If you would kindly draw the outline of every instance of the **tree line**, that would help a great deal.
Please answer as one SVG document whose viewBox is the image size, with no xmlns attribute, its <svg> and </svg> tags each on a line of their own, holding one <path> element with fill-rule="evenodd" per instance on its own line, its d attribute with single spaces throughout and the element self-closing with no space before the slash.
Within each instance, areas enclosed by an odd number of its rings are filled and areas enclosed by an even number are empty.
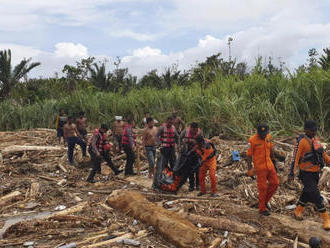
<svg viewBox="0 0 330 248">
<path fill-rule="evenodd" d="M 156 70 L 152 70 L 138 80 L 136 76 L 130 74 L 128 68 L 122 68 L 120 57 L 114 63 L 114 70 L 107 69 L 107 62 L 97 62 L 94 57 L 83 58 L 74 65 L 65 65 L 62 71 L 64 75 L 62 78 L 56 77 L 44 79 L 28 79 L 27 74 L 37 66 L 41 66 L 39 62 L 32 62 L 31 58 L 22 60 L 18 65 L 13 66 L 11 60 L 11 50 L 4 50 L 0 52 L 0 101 L 7 99 L 11 99 L 20 104 L 32 104 L 43 99 L 63 97 L 69 94 L 73 94 L 79 90 L 86 90 L 119 93 L 125 95 L 131 90 L 148 87 L 158 89 L 171 89 L 174 85 L 186 87 L 196 82 L 200 85 L 202 94 L 209 84 L 214 81 L 218 77 L 234 77 L 238 81 L 244 81 L 246 77 L 255 74 L 263 75 L 268 78 L 274 76 L 287 77 L 284 61 L 279 61 L 279 65 L 274 65 L 272 57 L 267 58 L 257 57 L 254 65 L 250 66 L 244 62 L 239 62 L 235 59 L 224 59 L 220 53 L 207 57 L 204 62 L 199 63 L 188 71 L 182 71 L 178 69 L 178 65 L 174 65 L 167 67 L 162 73 Z M 308 50 L 308 58 L 306 64 L 302 65 L 296 69 L 295 73 L 308 72 L 319 69 L 324 70 L 329 70 L 330 66 L 330 48 L 323 49 L 323 54 L 319 55 L 315 48 Z"/>
</svg>

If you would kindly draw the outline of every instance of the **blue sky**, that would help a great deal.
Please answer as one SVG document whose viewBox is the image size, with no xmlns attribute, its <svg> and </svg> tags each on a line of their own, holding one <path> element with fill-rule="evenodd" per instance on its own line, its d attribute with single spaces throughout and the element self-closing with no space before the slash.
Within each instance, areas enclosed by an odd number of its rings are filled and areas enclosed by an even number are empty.
<svg viewBox="0 0 330 248">
<path fill-rule="evenodd" d="M 35 61 L 39 61 L 43 64 L 30 76 L 39 77 L 48 77 L 61 70 L 65 64 L 72 64 L 83 57 L 95 56 L 100 60 L 107 60 L 110 66 L 116 56 L 122 57 L 122 66 L 128 67 L 131 73 L 139 76 L 155 68 L 161 70 L 175 63 L 182 69 L 188 69 L 198 61 L 203 61 L 206 57 L 219 52 L 228 58 L 227 38 L 233 36 L 232 53 L 240 61 L 253 63 L 258 55 L 273 57 L 275 62 L 283 60 L 290 69 L 305 63 L 308 49 L 314 47 L 321 52 L 323 48 L 330 46 L 330 1 L 324 0 L 271 0 L 115 0 L 55 0 L 51 1 L 39 0 L 0 0 L 0 49 L 12 49 L 14 64 L 24 57 L 31 57 Z"/>
</svg>

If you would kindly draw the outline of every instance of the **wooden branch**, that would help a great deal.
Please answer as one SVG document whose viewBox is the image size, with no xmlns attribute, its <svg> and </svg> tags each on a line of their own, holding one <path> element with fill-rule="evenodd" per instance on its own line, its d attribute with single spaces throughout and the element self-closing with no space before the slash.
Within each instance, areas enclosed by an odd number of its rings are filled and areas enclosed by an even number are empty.
<svg viewBox="0 0 330 248">
<path fill-rule="evenodd" d="M 12 200 L 21 195 L 22 195 L 22 193 L 18 191 L 13 191 L 15 192 L 12 192 L 0 198 L 0 206 L 2 206 L 6 204 L 8 202 Z"/>
<path fill-rule="evenodd" d="M 121 159 L 125 159 L 126 158 L 126 154 L 124 153 L 122 154 L 117 156 L 112 159 L 112 161 L 116 161 Z"/>
<path fill-rule="evenodd" d="M 131 239 L 135 237 L 136 239 L 136 237 L 140 237 L 146 234 L 148 232 L 145 230 L 141 230 L 143 231 L 139 231 L 136 236 L 135 236 L 131 233 L 127 233 L 119 237 L 105 241 L 104 241 L 90 245 L 81 247 L 84 248 L 89 248 L 102 247 L 106 247 L 108 245 L 113 244 L 119 242 L 124 239 Z"/>
<path fill-rule="evenodd" d="M 37 176 L 40 178 L 45 180 L 54 182 L 58 183 L 59 181 L 56 179 L 44 176 Z"/>
<path fill-rule="evenodd" d="M 81 211 L 87 206 L 87 202 L 83 202 L 67 209 L 57 212 L 55 212 L 49 216 L 45 217 L 48 218 L 53 218 L 59 216 L 64 216 L 69 215 L 73 213 L 76 213 Z"/>
<path fill-rule="evenodd" d="M 61 164 L 56 165 L 64 172 L 67 173 L 68 172 L 66 168 Z"/>
<path fill-rule="evenodd" d="M 208 248 L 216 248 L 221 244 L 222 240 L 223 239 L 219 237 L 215 239 L 214 239 L 211 244 Z"/>
</svg>

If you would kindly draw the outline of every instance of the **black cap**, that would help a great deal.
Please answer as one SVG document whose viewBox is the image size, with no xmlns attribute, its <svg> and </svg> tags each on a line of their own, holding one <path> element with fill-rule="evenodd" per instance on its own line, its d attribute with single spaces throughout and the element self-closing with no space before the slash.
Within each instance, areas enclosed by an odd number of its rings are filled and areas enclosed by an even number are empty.
<svg viewBox="0 0 330 248">
<path fill-rule="evenodd" d="M 305 130 L 316 131 L 317 129 L 317 125 L 316 121 L 312 120 L 306 120 L 304 124 L 304 128 Z"/>
<path fill-rule="evenodd" d="M 269 130 L 269 126 L 267 124 L 263 123 L 261 124 L 259 124 L 257 128 L 257 130 L 258 134 L 263 135 L 264 135 L 268 134 Z"/>
<path fill-rule="evenodd" d="M 106 130 L 107 132 L 109 130 L 108 126 L 105 124 L 101 124 L 101 128 Z"/>
<path fill-rule="evenodd" d="M 321 248 L 322 242 L 320 239 L 321 238 L 315 237 L 311 237 L 309 241 L 309 244 L 311 248 Z"/>
<path fill-rule="evenodd" d="M 203 144 L 205 143 L 204 137 L 200 135 L 201 136 L 197 136 L 195 140 L 196 140 L 197 143 L 202 145 Z"/>
</svg>

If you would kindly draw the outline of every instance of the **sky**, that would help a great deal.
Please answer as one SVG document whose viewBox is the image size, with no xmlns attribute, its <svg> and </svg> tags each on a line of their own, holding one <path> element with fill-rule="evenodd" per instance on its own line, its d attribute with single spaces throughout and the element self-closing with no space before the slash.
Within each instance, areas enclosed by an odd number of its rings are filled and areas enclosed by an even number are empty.
<svg viewBox="0 0 330 248">
<path fill-rule="evenodd" d="M 130 73 L 139 77 L 153 69 L 161 71 L 175 63 L 182 70 L 187 70 L 207 57 L 220 52 L 224 58 L 228 58 L 228 38 L 232 36 L 231 48 L 232 56 L 240 62 L 254 63 L 257 56 L 272 57 L 274 63 L 285 62 L 288 68 L 293 69 L 306 62 L 308 49 L 315 48 L 321 53 L 323 48 L 330 47 L 330 0 L 324 0 L 159 0 L 54 0 L 50 1 L 40 0 L 0 0 L 0 49 L 11 49 L 13 64 L 17 64 L 22 58 L 31 58 L 35 62 L 41 62 L 41 65 L 30 73 L 29 77 L 51 77 L 61 72 L 65 64 L 70 64 L 92 55 L 99 61 L 106 62 L 110 69 L 118 56 L 121 60 L 121 67 L 128 67 Z"/>
</svg>

